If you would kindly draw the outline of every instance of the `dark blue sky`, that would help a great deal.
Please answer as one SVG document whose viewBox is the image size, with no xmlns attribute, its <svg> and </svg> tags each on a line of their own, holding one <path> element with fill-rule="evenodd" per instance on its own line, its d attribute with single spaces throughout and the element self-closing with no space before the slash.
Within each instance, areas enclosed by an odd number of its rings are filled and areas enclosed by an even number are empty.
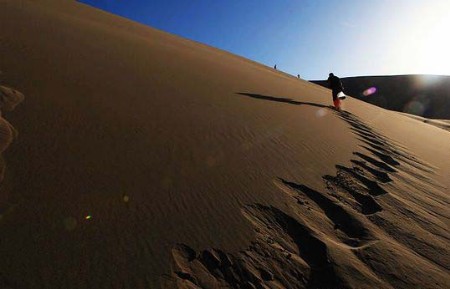
<svg viewBox="0 0 450 289">
<path fill-rule="evenodd" d="M 294 75 L 299 74 L 306 79 L 323 79 L 332 71 L 341 76 L 424 73 L 438 74 L 450 74 L 450 63 L 446 54 L 450 47 L 448 40 L 438 35 L 446 35 L 450 29 L 449 13 L 450 5 L 448 0 L 377 0 L 371 1 L 347 0 L 177 0 L 81 0 L 81 2 L 142 23 L 158 29 L 229 51 L 269 66 L 277 65 L 279 69 Z"/>
</svg>

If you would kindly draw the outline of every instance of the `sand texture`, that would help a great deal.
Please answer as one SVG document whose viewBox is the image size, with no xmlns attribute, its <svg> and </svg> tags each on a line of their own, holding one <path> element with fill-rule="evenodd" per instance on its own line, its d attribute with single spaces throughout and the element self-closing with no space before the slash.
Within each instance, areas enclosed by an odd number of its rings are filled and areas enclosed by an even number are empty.
<svg viewBox="0 0 450 289">
<path fill-rule="evenodd" d="M 40 1 L 11 0 L 0 2 L 0 28 L 1 112 L 0 132 L 2 181 L 0 188 L 0 288 L 169 288 L 322 288 L 447 288 L 450 283 L 450 195 L 450 135 L 448 131 L 396 112 L 386 110 L 350 97 L 345 100 L 343 113 L 331 109 L 331 92 L 327 89 L 226 52 L 159 31 L 72 1 Z"/>
</svg>

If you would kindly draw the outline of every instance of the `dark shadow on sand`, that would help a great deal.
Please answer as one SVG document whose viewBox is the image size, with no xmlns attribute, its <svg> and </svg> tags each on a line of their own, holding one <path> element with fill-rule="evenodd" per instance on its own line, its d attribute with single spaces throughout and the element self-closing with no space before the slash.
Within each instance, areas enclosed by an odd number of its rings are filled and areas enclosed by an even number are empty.
<svg viewBox="0 0 450 289">
<path fill-rule="evenodd" d="M 238 92 L 240 93 L 235 93 L 237 94 L 257 99 L 272 101 L 277 102 L 286 103 L 296 105 L 308 105 L 323 108 L 333 108 L 330 106 L 328 106 L 315 103 L 305 102 L 296 101 L 289 98 L 278 97 L 262 95 L 260 94 L 248 93 Z"/>
</svg>

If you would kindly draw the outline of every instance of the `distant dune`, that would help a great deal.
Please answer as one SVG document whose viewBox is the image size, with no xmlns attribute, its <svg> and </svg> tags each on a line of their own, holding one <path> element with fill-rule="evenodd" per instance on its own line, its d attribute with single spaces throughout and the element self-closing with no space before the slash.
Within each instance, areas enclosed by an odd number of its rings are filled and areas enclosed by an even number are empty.
<svg viewBox="0 0 450 289">
<path fill-rule="evenodd" d="M 332 110 L 329 90 L 226 52 L 162 32 L 72 1 L 50 0 L 43 1 L 7 0 L 0 3 L 0 62 L 2 93 L 0 132 L 3 178 L 0 188 L 0 288 L 191 288 L 447 288 L 450 283 L 450 195 L 450 133 L 397 112 L 386 110 L 351 97 L 345 100 L 343 112 Z M 24 98 L 16 90 L 27 97 L 12 113 L 4 112 Z"/>
<path fill-rule="evenodd" d="M 450 76 L 426 75 L 398 75 L 396 76 L 366 76 L 342 78 L 343 85 L 347 94 L 369 103 L 388 109 L 434 119 L 450 119 Z M 326 87 L 326 81 L 311 81 L 315 83 Z"/>
<path fill-rule="evenodd" d="M 422 122 L 450 131 L 450 120 L 449 120 L 429 119 L 414 115 L 410 114 L 404 114 L 407 116 Z"/>
</svg>

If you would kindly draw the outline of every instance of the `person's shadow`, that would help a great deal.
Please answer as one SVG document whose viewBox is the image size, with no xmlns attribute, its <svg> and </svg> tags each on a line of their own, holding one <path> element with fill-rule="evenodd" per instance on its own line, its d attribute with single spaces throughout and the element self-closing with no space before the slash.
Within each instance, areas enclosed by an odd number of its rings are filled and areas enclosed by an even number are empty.
<svg viewBox="0 0 450 289">
<path fill-rule="evenodd" d="M 315 103 L 305 102 L 296 101 L 289 98 L 277 97 L 251 93 L 238 92 L 237 94 L 257 99 L 272 101 L 277 102 L 286 103 L 296 105 L 308 105 L 323 108 L 333 108 L 332 106 L 328 106 Z"/>
</svg>

